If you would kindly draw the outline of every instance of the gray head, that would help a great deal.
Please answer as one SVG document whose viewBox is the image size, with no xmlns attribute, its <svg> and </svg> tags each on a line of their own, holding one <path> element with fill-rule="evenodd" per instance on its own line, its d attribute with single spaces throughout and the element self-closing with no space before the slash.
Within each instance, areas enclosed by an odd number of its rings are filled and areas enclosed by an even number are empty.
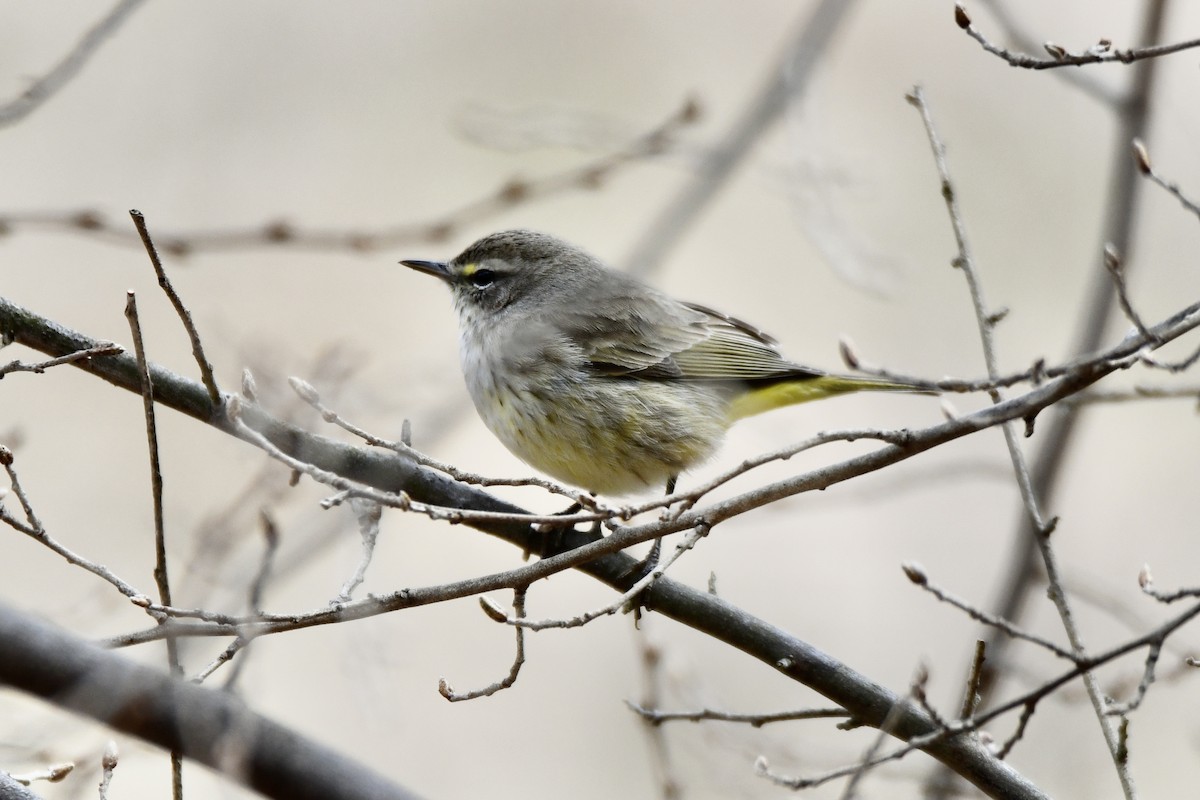
<svg viewBox="0 0 1200 800">
<path fill-rule="evenodd" d="M 582 293 L 586 298 L 594 287 L 613 280 L 614 273 L 589 254 L 573 245 L 550 235 L 527 230 L 511 230 L 489 235 L 475 242 L 449 262 L 403 260 L 404 265 L 437 277 L 447 283 L 453 292 L 456 306 L 460 311 L 498 312 L 511 310 L 538 311 L 578 301 Z"/>
</svg>

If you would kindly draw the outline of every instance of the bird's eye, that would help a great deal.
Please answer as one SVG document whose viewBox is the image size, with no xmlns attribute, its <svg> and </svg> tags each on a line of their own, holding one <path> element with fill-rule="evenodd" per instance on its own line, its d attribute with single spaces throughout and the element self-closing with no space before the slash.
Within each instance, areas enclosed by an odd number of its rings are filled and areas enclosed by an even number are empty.
<svg viewBox="0 0 1200 800">
<path fill-rule="evenodd" d="M 496 273 L 488 269 L 478 269 L 471 274 L 469 279 L 476 288 L 485 288 L 491 285 L 496 280 Z"/>
</svg>

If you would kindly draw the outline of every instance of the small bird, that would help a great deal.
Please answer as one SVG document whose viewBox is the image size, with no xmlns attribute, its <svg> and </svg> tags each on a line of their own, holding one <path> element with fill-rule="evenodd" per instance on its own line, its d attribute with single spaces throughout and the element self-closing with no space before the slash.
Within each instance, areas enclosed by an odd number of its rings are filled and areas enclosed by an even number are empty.
<svg viewBox="0 0 1200 800">
<path fill-rule="evenodd" d="M 784 359 L 771 336 L 742 321 L 702 305 L 679 301 L 626 274 L 611 269 L 581 249 L 552 236 L 522 229 L 486 235 L 450 261 L 403 260 L 403 265 L 439 278 L 450 287 L 459 321 L 460 362 L 468 390 L 483 422 L 518 458 L 555 479 L 601 495 L 617 497 L 663 487 L 671 494 L 679 474 L 708 460 L 719 447 L 728 428 L 738 419 L 792 404 L 863 390 L 930 393 L 927 385 L 830 374 Z"/>
</svg>

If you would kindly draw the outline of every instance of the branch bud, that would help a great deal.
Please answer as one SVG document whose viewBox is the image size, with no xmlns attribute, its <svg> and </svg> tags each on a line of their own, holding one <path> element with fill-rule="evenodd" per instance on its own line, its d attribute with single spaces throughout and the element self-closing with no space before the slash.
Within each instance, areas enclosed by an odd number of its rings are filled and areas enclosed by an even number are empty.
<svg viewBox="0 0 1200 800">
<path fill-rule="evenodd" d="M 500 605 L 490 598 L 486 596 L 480 596 L 479 601 L 482 610 L 492 621 L 503 624 L 508 621 L 506 612 Z"/>
<path fill-rule="evenodd" d="M 922 567 L 918 564 L 914 562 L 908 562 L 902 565 L 903 571 L 910 581 L 919 586 L 926 586 L 928 582 L 928 578 Z"/>
<path fill-rule="evenodd" d="M 1062 60 L 1066 58 L 1068 54 L 1064 48 L 1052 42 L 1048 41 L 1043 44 L 1044 49 L 1056 60 Z"/>
<path fill-rule="evenodd" d="M 955 22 L 960 28 L 965 30 L 971 26 L 972 22 L 965 8 L 961 3 L 957 3 L 955 6 L 954 16 Z"/>
<path fill-rule="evenodd" d="M 310 404 L 320 404 L 320 398 L 319 393 L 307 382 L 295 376 L 287 378 L 292 390 L 306 402 Z"/>
<path fill-rule="evenodd" d="M 108 772 L 116 768 L 118 761 L 119 753 L 115 740 L 110 739 L 106 745 L 102 757 L 102 768 Z"/>
<path fill-rule="evenodd" d="M 257 389 L 255 380 L 249 368 L 244 368 L 242 373 L 241 390 L 241 394 L 248 400 L 252 402 L 257 402 Z"/>
<path fill-rule="evenodd" d="M 1135 161 L 1140 172 L 1144 175 L 1149 175 L 1152 171 L 1152 167 L 1147 149 L 1143 140 L 1134 138 L 1132 145 Z"/>
</svg>

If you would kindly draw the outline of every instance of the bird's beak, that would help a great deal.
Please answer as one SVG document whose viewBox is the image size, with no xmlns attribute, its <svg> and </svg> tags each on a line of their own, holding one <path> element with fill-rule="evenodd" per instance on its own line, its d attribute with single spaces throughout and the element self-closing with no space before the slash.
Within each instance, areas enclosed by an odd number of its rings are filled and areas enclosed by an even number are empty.
<svg viewBox="0 0 1200 800">
<path fill-rule="evenodd" d="M 447 262 L 419 260 L 401 260 L 401 264 L 421 272 L 435 276 L 446 282 L 450 282 L 452 277 Z"/>
</svg>

